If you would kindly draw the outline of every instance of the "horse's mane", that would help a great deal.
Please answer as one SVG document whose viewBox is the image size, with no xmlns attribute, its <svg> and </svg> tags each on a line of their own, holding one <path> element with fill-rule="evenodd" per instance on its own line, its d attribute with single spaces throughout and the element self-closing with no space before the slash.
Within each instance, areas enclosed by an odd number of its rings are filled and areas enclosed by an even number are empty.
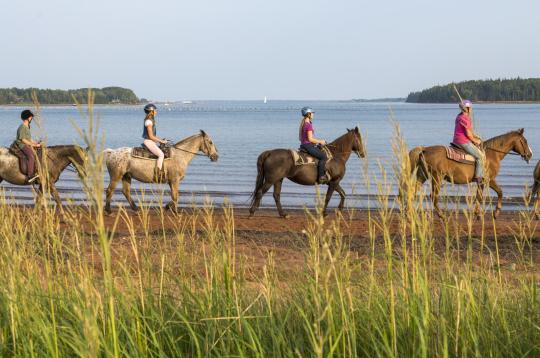
<svg viewBox="0 0 540 358">
<path fill-rule="evenodd" d="M 503 145 L 508 136 L 518 134 L 516 135 L 520 135 L 519 131 L 518 130 L 514 130 L 491 138 L 484 141 L 484 146 L 499 146 Z"/>
<path fill-rule="evenodd" d="M 337 138 L 333 141 L 330 144 L 336 148 L 337 150 L 342 152 L 346 150 L 345 145 L 347 137 L 353 132 L 349 131 L 346 131 L 348 132 L 344 134 Z"/>
<path fill-rule="evenodd" d="M 182 144 L 195 137 L 201 136 L 202 135 L 201 133 L 197 133 L 197 134 L 192 135 L 183 139 L 182 139 L 174 144 L 175 147 Z"/>
</svg>

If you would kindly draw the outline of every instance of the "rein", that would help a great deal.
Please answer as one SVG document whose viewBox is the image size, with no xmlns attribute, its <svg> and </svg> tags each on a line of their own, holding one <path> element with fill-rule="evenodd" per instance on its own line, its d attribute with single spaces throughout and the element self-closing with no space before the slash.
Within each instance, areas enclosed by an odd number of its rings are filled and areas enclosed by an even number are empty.
<svg viewBox="0 0 540 358">
<path fill-rule="evenodd" d="M 507 151 L 507 152 L 490 147 L 485 147 L 484 150 L 489 150 L 493 151 L 507 155 L 514 155 L 521 156 L 521 154 L 517 153 L 511 152 L 511 150 Z"/>
<path fill-rule="evenodd" d="M 179 148 L 175 146 L 171 146 L 175 149 L 178 150 L 191 154 L 198 156 L 207 156 L 206 154 L 202 154 L 197 152 L 194 152 L 180 148 Z"/>
</svg>

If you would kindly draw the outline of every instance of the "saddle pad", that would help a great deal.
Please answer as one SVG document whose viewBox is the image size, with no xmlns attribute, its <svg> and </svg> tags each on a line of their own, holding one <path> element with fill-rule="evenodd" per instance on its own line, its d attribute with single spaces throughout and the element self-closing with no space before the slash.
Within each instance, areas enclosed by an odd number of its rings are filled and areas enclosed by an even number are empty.
<svg viewBox="0 0 540 358">
<path fill-rule="evenodd" d="M 446 155 L 448 159 L 461 163 L 466 164 L 473 165 L 475 164 L 475 160 L 473 156 L 467 153 L 460 149 L 453 147 L 445 147 L 446 151 Z"/>
<path fill-rule="evenodd" d="M 145 159 L 149 159 L 156 160 L 157 156 L 150 152 L 146 147 L 142 146 L 140 147 L 136 147 L 132 148 L 131 155 L 134 157 Z M 160 147 L 164 154 L 165 159 L 169 159 L 171 155 L 171 148 L 172 147 L 169 146 L 165 147 Z"/>
<path fill-rule="evenodd" d="M 302 149 L 297 150 L 291 149 L 289 149 L 293 158 L 293 160 L 295 164 L 295 166 L 308 165 L 315 165 L 318 163 L 318 159 L 312 156 L 304 150 Z M 327 147 L 323 147 L 322 149 L 325 153 L 327 156 L 327 162 L 331 160 L 333 157 L 331 152 Z"/>
<path fill-rule="evenodd" d="M 26 157 L 22 151 L 19 147 L 17 143 L 17 141 L 14 141 L 8 149 L 9 153 L 17 157 L 18 159 L 19 165 L 19 169 L 22 173 L 26 175 L 27 173 L 27 164 Z M 40 148 L 34 148 L 35 156 L 35 160 L 36 166 L 41 164 L 42 156 L 42 149 Z"/>
</svg>

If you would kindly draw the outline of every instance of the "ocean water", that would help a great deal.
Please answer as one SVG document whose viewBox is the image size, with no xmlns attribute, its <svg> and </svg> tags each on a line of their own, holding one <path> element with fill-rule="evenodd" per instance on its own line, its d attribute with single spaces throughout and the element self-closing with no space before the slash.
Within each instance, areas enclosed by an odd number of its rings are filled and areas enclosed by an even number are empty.
<svg viewBox="0 0 540 358">
<path fill-rule="evenodd" d="M 457 105 L 449 104 L 362 103 L 347 101 L 268 101 L 267 105 L 260 101 L 197 101 L 191 104 L 173 103 L 168 106 L 160 105 L 157 120 L 158 135 L 175 141 L 193 134 L 203 129 L 214 139 L 220 155 L 219 161 L 214 163 L 204 156 L 194 158 L 180 187 L 180 206 L 203 202 L 208 199 L 220 205 L 226 198 L 236 206 L 247 206 L 255 184 L 257 156 L 264 150 L 275 148 L 298 148 L 297 131 L 300 118 L 299 109 L 307 104 L 316 110 L 314 122 L 316 137 L 330 141 L 345 133 L 347 128 L 359 127 L 367 150 L 367 159 L 360 159 L 352 154 L 347 166 L 347 172 L 342 185 L 349 196 L 348 205 L 366 207 L 368 195 L 377 193 L 376 182 L 385 180 L 381 168 L 387 170 L 386 181 L 392 183 L 394 158 L 391 144 L 394 133 L 393 121 L 398 123 L 409 148 L 419 145 L 446 144 L 452 140 L 454 120 L 458 112 Z M 533 152 L 540 153 L 540 104 L 480 104 L 475 106 L 475 120 L 478 132 L 486 139 L 519 128 L 525 128 L 525 135 Z M 141 106 L 96 106 L 95 111 L 99 118 L 101 131 L 107 148 L 140 145 L 144 114 Z M 85 121 L 75 106 L 51 106 L 42 108 L 41 126 L 34 124 L 32 131 L 35 139 L 46 138 L 49 145 L 82 143 L 73 124 L 85 127 Z M 502 163 L 498 181 L 503 190 L 506 202 L 518 202 L 523 195 L 524 187 L 531 184 L 534 166 L 539 158 L 533 157 L 529 165 L 518 156 L 507 156 Z M 285 180 L 282 191 L 282 204 L 286 207 L 314 206 L 316 201 L 316 187 L 301 186 Z M 0 106 L 0 145 L 7 146 L 12 142 L 19 123 L 20 107 Z M 62 197 L 77 202 L 84 199 L 76 174 L 65 171 L 57 185 Z M 1 185 L 8 196 L 19 202 L 32 201 L 32 193 L 29 187 L 19 187 L 2 181 Z M 149 185 L 133 182 L 133 194 L 141 199 L 140 193 L 145 190 L 144 200 L 155 200 L 154 194 L 163 190 L 168 196 L 168 185 Z M 116 204 L 126 203 L 118 187 L 113 199 Z M 274 206 L 271 192 L 264 197 L 262 206 Z M 447 187 L 447 192 L 453 195 L 460 195 L 466 190 Z M 371 187 L 366 186 L 366 167 L 370 177 Z M 336 193 L 330 206 L 337 205 L 339 197 Z M 104 172 L 106 186 L 108 182 L 108 174 Z"/>
</svg>

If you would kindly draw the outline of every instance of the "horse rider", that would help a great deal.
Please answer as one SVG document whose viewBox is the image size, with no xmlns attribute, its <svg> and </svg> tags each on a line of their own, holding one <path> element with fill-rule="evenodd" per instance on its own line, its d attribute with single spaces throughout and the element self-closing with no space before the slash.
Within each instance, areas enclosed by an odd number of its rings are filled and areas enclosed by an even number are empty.
<svg viewBox="0 0 540 358">
<path fill-rule="evenodd" d="M 314 136 L 314 130 L 312 121 L 315 113 L 310 107 L 305 107 L 301 109 L 302 118 L 299 129 L 299 139 L 301 143 L 300 147 L 314 157 L 318 159 L 318 173 L 317 184 L 325 184 L 329 181 L 327 176 L 325 173 L 325 167 L 327 159 L 327 155 L 320 147 L 326 145 L 326 141 L 321 139 L 316 139 Z"/>
<path fill-rule="evenodd" d="M 164 159 L 164 153 L 159 147 L 157 143 L 164 144 L 169 142 L 165 139 L 160 138 L 155 134 L 157 133 L 156 124 L 157 107 L 153 104 L 147 104 L 144 108 L 145 115 L 142 138 L 144 139 L 143 144 L 149 151 L 158 157 L 156 166 L 154 170 L 154 180 L 159 181 L 165 176 L 164 165 L 163 167 Z"/>
<path fill-rule="evenodd" d="M 36 142 L 32 140 L 31 133 L 30 125 L 33 119 L 34 115 L 29 109 L 21 111 L 21 116 L 22 124 L 18 127 L 16 137 L 16 144 L 23 154 L 27 164 L 27 182 L 32 183 L 40 177 L 35 170 L 36 164 L 33 148 L 38 148 L 42 146 L 42 142 Z"/>
<path fill-rule="evenodd" d="M 479 184 L 483 183 L 484 157 L 484 153 L 480 147 L 481 143 L 481 138 L 476 134 L 475 134 L 471 117 L 472 101 L 465 99 L 460 102 L 459 106 L 461 111 L 456 118 L 455 123 L 455 128 L 453 142 L 455 144 L 471 155 L 475 158 L 475 172 L 473 181 Z"/>
</svg>

